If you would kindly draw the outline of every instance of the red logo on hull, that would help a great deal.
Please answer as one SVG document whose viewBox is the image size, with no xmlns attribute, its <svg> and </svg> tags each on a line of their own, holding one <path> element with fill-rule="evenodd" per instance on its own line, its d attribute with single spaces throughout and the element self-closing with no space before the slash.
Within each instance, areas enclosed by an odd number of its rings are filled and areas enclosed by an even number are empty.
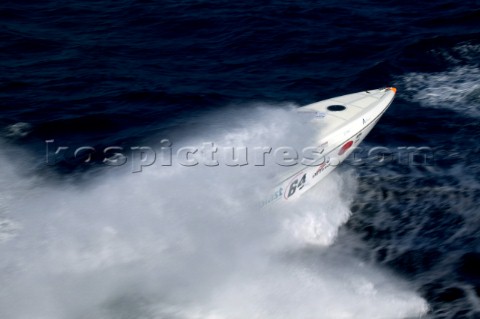
<svg viewBox="0 0 480 319">
<path fill-rule="evenodd" d="M 348 142 L 344 144 L 341 148 L 338 153 L 338 155 L 342 155 L 353 145 L 353 141 L 348 141 Z"/>
</svg>

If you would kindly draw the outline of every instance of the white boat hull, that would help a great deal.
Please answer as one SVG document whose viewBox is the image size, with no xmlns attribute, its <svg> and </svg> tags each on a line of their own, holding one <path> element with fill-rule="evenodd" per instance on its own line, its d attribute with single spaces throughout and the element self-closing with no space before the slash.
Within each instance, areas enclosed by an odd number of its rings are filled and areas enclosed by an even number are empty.
<svg viewBox="0 0 480 319">
<path fill-rule="evenodd" d="M 321 128 L 318 139 L 318 147 L 322 154 L 322 159 L 318 165 L 297 167 L 287 178 L 282 179 L 261 205 L 295 200 L 310 189 L 326 176 L 345 160 L 363 140 L 372 129 L 393 101 L 396 91 L 395 87 L 382 89 L 355 93 L 322 101 L 299 108 L 298 112 L 312 113 L 314 117 L 313 122 L 317 122 Z"/>
</svg>

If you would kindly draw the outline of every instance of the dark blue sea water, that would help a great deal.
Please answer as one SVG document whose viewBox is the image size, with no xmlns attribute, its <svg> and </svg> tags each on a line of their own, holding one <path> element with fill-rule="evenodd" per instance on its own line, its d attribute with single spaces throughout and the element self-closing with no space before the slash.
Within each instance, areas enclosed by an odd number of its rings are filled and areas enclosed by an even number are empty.
<svg viewBox="0 0 480 319">
<path fill-rule="evenodd" d="M 3 0 L 0 4 L 0 166 L 0 318 L 412 318 L 480 318 L 480 176 L 479 153 L 480 85 L 480 3 L 476 1 L 239 1 L 92 1 L 55 1 Z M 244 194 L 230 187 L 238 184 L 247 189 L 258 182 L 255 174 L 238 176 L 228 171 L 179 172 L 166 169 L 146 169 L 140 174 L 126 174 L 104 164 L 97 151 L 89 163 L 74 158 L 71 150 L 84 145 L 100 151 L 109 146 L 153 145 L 166 137 L 174 143 L 200 137 L 237 141 L 260 136 L 280 136 L 290 129 L 284 110 L 330 97 L 393 85 L 398 89 L 395 101 L 362 145 L 366 147 L 426 147 L 433 155 L 426 165 L 403 164 L 397 159 L 383 163 L 346 164 L 310 194 L 307 202 L 274 215 L 244 209 Z M 64 161 L 46 165 L 46 139 L 70 148 Z"/>
</svg>

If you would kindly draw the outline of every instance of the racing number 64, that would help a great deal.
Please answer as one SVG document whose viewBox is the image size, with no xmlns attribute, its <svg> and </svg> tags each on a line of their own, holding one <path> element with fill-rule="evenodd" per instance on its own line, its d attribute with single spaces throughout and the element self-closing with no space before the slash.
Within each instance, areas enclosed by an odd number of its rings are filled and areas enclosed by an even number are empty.
<svg viewBox="0 0 480 319">
<path fill-rule="evenodd" d="M 306 172 L 300 179 L 296 179 L 291 183 L 289 187 L 288 192 L 287 198 L 288 198 L 294 195 L 297 189 L 300 190 L 305 186 L 306 180 Z"/>
</svg>

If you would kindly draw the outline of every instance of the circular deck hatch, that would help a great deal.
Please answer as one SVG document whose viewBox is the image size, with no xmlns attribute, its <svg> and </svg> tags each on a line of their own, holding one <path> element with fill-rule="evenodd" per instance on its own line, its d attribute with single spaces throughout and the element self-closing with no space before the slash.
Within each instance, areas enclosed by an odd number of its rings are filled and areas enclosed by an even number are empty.
<svg viewBox="0 0 480 319">
<path fill-rule="evenodd" d="M 331 105 L 327 107 L 328 112 L 329 111 L 333 111 L 335 112 L 339 111 L 342 111 L 346 109 L 346 107 L 342 105 Z"/>
</svg>

